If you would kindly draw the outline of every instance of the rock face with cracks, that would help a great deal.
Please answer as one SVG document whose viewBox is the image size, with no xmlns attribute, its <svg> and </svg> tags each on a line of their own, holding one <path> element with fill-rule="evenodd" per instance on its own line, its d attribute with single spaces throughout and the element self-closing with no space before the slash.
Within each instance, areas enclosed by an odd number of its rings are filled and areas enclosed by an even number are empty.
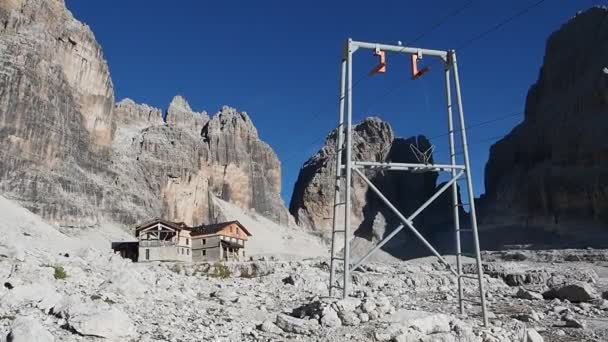
<svg viewBox="0 0 608 342">
<path fill-rule="evenodd" d="M 0 18 L 4 24 L 0 30 L 0 88 L 5 89 L 0 95 L 0 141 L 2 145 L 0 169 L 0 193 L 18 201 L 50 222 L 66 226 L 89 226 L 112 222 L 131 225 L 158 216 L 194 225 L 214 222 L 215 215 L 210 199 L 217 197 L 233 203 L 244 209 L 253 210 L 281 224 L 289 223 L 289 215 L 280 197 L 280 164 L 274 151 L 260 139 L 249 115 L 226 106 L 211 118 L 205 113 L 194 112 L 183 97 L 177 95 L 168 107 L 165 124 L 161 110 L 126 99 L 115 104 L 112 81 L 101 49 L 89 27 L 75 19 L 61 0 L 12 0 L 0 2 Z"/>
<path fill-rule="evenodd" d="M 608 73 L 604 72 L 608 55 L 608 7 L 594 7 L 578 14 L 550 36 L 547 42 L 543 64 L 536 82 L 530 89 L 527 96 L 524 120 L 506 136 L 491 147 L 489 160 L 485 170 L 486 193 L 480 202 L 481 225 L 494 226 L 515 226 L 527 229 L 528 233 L 514 234 L 512 229 L 504 236 L 508 244 L 517 239 L 521 243 L 526 240 L 542 244 L 602 245 L 608 242 L 600 233 L 605 233 L 608 226 L 608 184 L 604 181 L 608 174 L 608 144 L 604 138 L 608 125 Z M 546 233 L 537 235 L 529 232 L 538 227 L 543 227 Z M 548 227 L 558 235 L 556 239 L 550 238 L 546 232 Z"/>
<path fill-rule="evenodd" d="M 325 234 L 331 233 L 335 182 L 336 143 L 337 131 L 335 130 L 329 134 L 323 147 L 303 165 L 296 182 L 290 204 L 290 211 L 298 223 Z M 431 145 L 426 137 L 396 138 L 390 125 L 377 118 L 368 118 L 353 127 L 353 160 L 358 161 L 415 163 L 419 162 L 410 147 L 414 146 L 423 151 L 427 150 Z M 423 173 L 364 170 L 365 174 L 406 217 L 412 213 L 439 189 L 442 184 L 437 184 L 438 173 L 434 172 Z M 352 208 L 352 224 L 355 236 L 371 241 L 377 241 L 389 234 L 400 222 L 397 216 L 388 209 L 360 177 L 353 173 Z M 440 245 L 440 249 L 452 250 L 452 235 L 446 236 L 453 227 L 453 216 L 451 190 L 442 193 L 441 197 L 414 219 L 414 224 L 429 239 Z M 404 231 L 386 246 L 385 250 L 396 256 L 403 257 L 409 254 L 427 253 L 419 243 L 410 243 L 411 239 Z M 460 209 L 461 219 L 464 227 L 467 221 L 467 214 Z M 338 215 L 339 224 L 343 223 L 343 215 Z"/>
</svg>

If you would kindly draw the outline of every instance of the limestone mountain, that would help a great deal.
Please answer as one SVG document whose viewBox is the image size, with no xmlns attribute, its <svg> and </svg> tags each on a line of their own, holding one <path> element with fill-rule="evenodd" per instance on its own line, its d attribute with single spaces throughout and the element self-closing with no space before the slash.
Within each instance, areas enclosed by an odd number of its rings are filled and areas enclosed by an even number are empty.
<svg viewBox="0 0 608 342">
<path fill-rule="evenodd" d="M 541 227 L 568 232 L 574 236 L 584 237 L 586 229 L 597 228 L 605 233 L 608 222 L 608 141 L 605 136 L 608 129 L 608 7 L 595 7 L 578 14 L 549 37 L 541 70 L 538 79 L 528 92 L 524 120 L 502 139 L 492 146 L 485 172 L 486 195 L 480 200 L 483 226 L 511 225 L 529 228 Z"/>
<path fill-rule="evenodd" d="M 323 147 L 303 165 L 295 185 L 290 205 L 290 211 L 298 223 L 328 236 L 332 225 L 336 152 L 335 149 L 336 129 L 329 134 Z M 425 151 L 430 145 L 429 141 L 423 136 L 407 138 L 396 138 L 390 125 L 378 118 L 368 118 L 353 127 L 353 160 L 388 161 L 407 163 L 417 162 L 409 146 L 414 145 Z M 421 173 L 366 170 L 365 174 L 405 215 L 409 215 L 433 194 L 442 185 L 437 185 L 438 174 L 434 172 Z M 355 236 L 371 241 L 378 240 L 389 234 L 399 223 L 397 218 L 380 200 L 359 177 L 353 175 L 352 208 L 352 225 Z M 414 220 L 418 228 L 430 239 L 442 244 L 445 249 L 450 250 L 453 243 L 452 235 L 452 206 L 448 191 Z M 405 231 L 397 235 L 396 239 L 387 245 L 385 249 L 393 255 L 403 257 L 418 253 L 419 244 L 405 246 L 411 239 Z M 461 216 L 466 220 L 466 214 L 461 210 Z M 344 221 L 339 216 L 339 223 Z"/>
<path fill-rule="evenodd" d="M 210 198 L 216 196 L 245 209 L 251 209 L 281 223 L 289 222 L 289 215 L 280 198 L 280 164 L 274 151 L 258 137 L 255 127 L 247 114 L 225 106 L 211 118 L 205 113 L 194 112 L 183 97 L 175 97 L 164 116 L 161 110 L 126 99 L 114 104 L 113 87 L 108 66 L 92 31 L 73 17 L 62 0 L 12 0 L 0 2 L 0 95 L 0 142 L 2 146 L 0 168 L 0 192 L 53 223 L 70 226 L 93 225 L 109 221 L 130 225 L 151 217 L 160 216 L 192 224 L 212 221 L 215 216 Z"/>
</svg>

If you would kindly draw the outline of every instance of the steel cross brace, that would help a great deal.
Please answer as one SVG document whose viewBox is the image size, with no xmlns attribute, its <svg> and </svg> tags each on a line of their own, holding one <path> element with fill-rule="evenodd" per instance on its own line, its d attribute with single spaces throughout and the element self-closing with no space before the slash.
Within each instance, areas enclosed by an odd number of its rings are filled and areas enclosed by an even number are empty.
<svg viewBox="0 0 608 342">
<path fill-rule="evenodd" d="M 431 244 L 423 237 L 413 225 L 412 221 L 426 208 L 444 192 L 452 186 L 465 172 L 461 171 L 453 177 L 445 184 L 413 213 L 407 218 L 402 214 L 362 172 L 357 168 L 352 168 L 380 198 L 399 218 L 403 222 L 376 245 L 351 268 L 349 268 L 350 272 L 354 271 L 374 253 L 384 245 L 406 226 L 413 232 L 418 239 L 422 241 L 425 245 L 439 260 L 443 264 L 456 276 L 458 277 L 459 275 Z M 350 265 L 345 265 L 345 267 L 350 267 Z"/>
</svg>

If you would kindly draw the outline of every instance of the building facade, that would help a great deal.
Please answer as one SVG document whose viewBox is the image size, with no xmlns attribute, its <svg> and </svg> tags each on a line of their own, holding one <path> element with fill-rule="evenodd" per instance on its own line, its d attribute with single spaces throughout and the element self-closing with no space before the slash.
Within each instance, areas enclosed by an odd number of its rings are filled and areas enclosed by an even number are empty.
<svg viewBox="0 0 608 342">
<path fill-rule="evenodd" d="M 251 236 L 249 231 L 237 221 L 230 221 L 209 225 L 205 225 L 193 228 L 191 235 L 193 243 L 192 246 L 192 261 L 196 262 L 200 261 L 237 260 L 245 260 L 246 256 L 245 247 L 245 243 Z"/>
<path fill-rule="evenodd" d="M 177 223 L 159 219 L 155 219 L 144 223 L 136 228 L 136 236 L 138 240 L 138 261 L 191 261 L 190 240 L 190 228 L 182 222 Z"/>
<path fill-rule="evenodd" d="M 220 261 L 245 260 L 246 256 L 245 247 L 245 242 L 252 236 L 248 230 L 237 221 L 232 221 L 208 225 L 203 225 L 195 227 L 189 227 L 182 222 L 173 222 L 161 219 L 154 219 L 137 226 L 135 234 L 138 240 L 136 257 L 138 262 L 155 261 L 207 262 Z M 126 253 L 123 249 L 114 248 L 113 243 L 113 248 L 122 255 Z"/>
</svg>

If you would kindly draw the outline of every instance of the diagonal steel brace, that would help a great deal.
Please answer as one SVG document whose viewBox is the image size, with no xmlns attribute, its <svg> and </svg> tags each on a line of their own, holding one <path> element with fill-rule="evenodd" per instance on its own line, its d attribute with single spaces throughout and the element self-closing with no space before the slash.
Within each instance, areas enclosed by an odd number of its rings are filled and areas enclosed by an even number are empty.
<svg viewBox="0 0 608 342">
<path fill-rule="evenodd" d="M 461 171 L 452 178 L 414 212 L 406 219 L 401 213 L 382 193 L 359 169 L 355 168 L 353 169 L 380 198 L 399 218 L 403 223 L 400 225 L 374 247 L 353 266 L 349 271 L 354 271 L 374 253 L 391 239 L 406 226 L 413 232 L 418 239 L 422 241 L 425 245 L 454 275 L 458 276 L 458 274 L 430 243 L 424 238 L 412 224 L 413 219 L 417 216 L 463 175 L 464 171 Z"/>
</svg>

